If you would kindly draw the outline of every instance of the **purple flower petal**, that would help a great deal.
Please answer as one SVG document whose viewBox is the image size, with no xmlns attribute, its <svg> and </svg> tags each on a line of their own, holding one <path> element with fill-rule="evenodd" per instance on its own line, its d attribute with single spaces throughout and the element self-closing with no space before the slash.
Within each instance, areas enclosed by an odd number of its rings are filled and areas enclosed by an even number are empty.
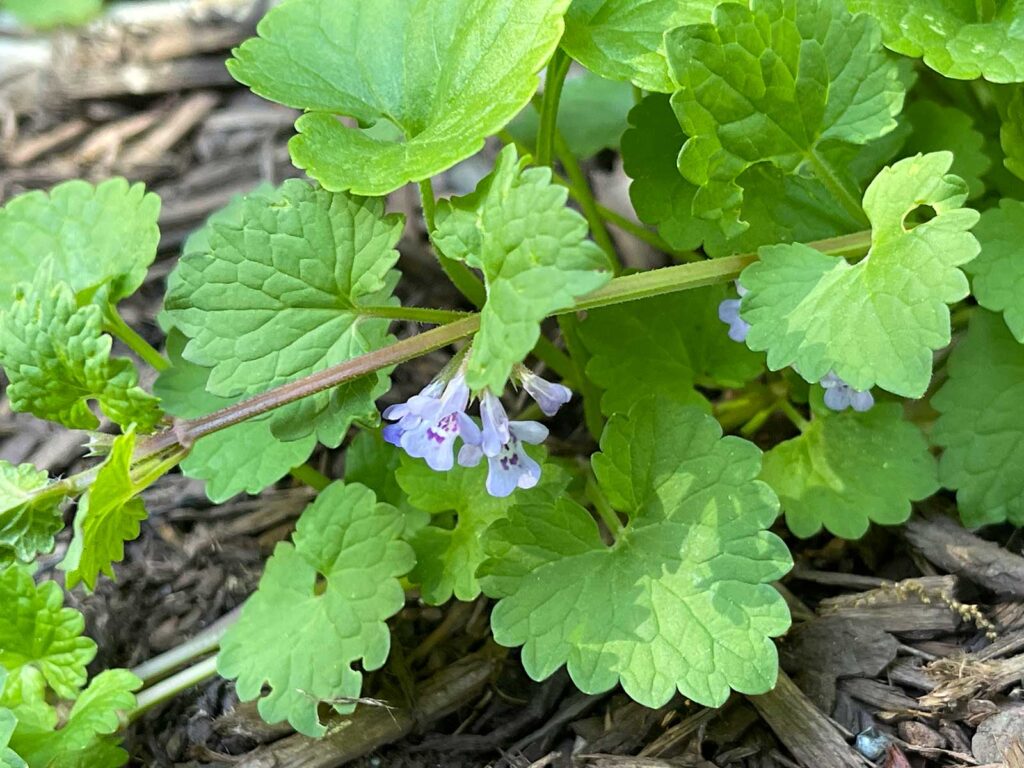
<svg viewBox="0 0 1024 768">
<path fill-rule="evenodd" d="M 510 424 L 510 431 L 513 437 L 523 442 L 531 444 L 541 444 L 548 436 L 549 432 L 548 428 L 538 422 L 530 421 L 512 421 Z"/>
<path fill-rule="evenodd" d="M 488 473 L 486 488 L 489 494 L 496 497 L 505 497 L 513 493 L 516 488 L 532 488 L 539 482 L 541 471 L 540 465 L 523 450 L 522 443 L 514 436 L 507 444 L 503 445 L 498 455 L 488 458 Z"/>
<path fill-rule="evenodd" d="M 482 445 L 484 452 L 487 456 L 497 455 L 503 445 L 509 441 L 510 437 L 508 416 L 499 398 L 489 391 L 485 391 L 481 399 L 480 409 L 482 424 Z"/>
<path fill-rule="evenodd" d="M 546 416 L 554 416 L 563 405 L 569 402 L 572 396 L 572 391 L 564 385 L 548 381 L 522 366 L 519 374 L 523 387 L 538 405 Z"/>
<path fill-rule="evenodd" d="M 718 310 L 718 315 L 720 320 L 729 326 L 728 337 L 734 341 L 739 342 L 744 342 L 750 329 L 750 325 L 740 317 L 740 307 L 741 303 L 739 299 L 728 299 L 721 301 Z"/>
<path fill-rule="evenodd" d="M 474 467 L 478 465 L 484 456 L 482 448 L 478 445 L 468 443 L 463 445 L 458 454 L 458 462 L 460 466 L 467 467 Z"/>
<path fill-rule="evenodd" d="M 835 411 L 841 411 L 851 407 L 856 411 L 861 412 L 868 410 L 874 405 L 874 399 L 870 390 L 864 391 L 855 389 L 833 372 L 829 372 L 820 381 L 821 386 L 825 389 L 824 402 L 827 407 Z"/>
</svg>

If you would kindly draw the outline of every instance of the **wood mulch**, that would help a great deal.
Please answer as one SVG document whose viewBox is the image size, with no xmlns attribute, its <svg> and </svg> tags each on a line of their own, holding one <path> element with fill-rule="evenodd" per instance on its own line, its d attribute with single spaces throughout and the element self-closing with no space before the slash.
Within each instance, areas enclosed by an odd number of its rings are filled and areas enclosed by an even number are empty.
<svg viewBox="0 0 1024 768">
<path fill-rule="evenodd" d="M 524 677 L 515 654 L 495 646 L 488 636 L 486 601 L 435 608 L 411 601 L 393 622 L 394 651 L 385 669 L 367 676 L 366 701 L 351 718 L 330 718 L 329 736 L 319 742 L 261 722 L 250 704 L 239 705 L 231 683 L 217 680 L 195 687 L 133 724 L 128 742 L 136 766 L 324 767 L 347 765 L 377 768 L 492 766 L 504 768 L 767 768 L 1024 766 L 1024 563 L 1018 531 L 998 526 L 974 535 L 951 521 L 952 499 L 939 497 L 920 509 L 905 528 L 875 529 L 863 541 L 789 539 L 798 565 L 780 586 L 794 615 L 794 628 L 779 644 L 782 671 L 775 691 L 761 696 L 736 695 L 715 711 L 678 699 L 657 710 L 643 709 L 618 691 L 592 697 L 578 692 L 563 672 L 538 685 Z M 125 304 L 125 317 L 155 345 L 161 340 L 155 321 L 166 277 L 184 237 L 235 194 L 297 174 L 285 149 L 296 113 L 253 96 L 231 80 L 222 64 L 229 49 L 251 34 L 264 6 L 251 0 L 183 0 L 120 6 L 87 30 L 34 38 L 0 21 L 0 200 L 67 179 L 122 175 L 146 182 L 163 199 L 161 254 L 141 292 Z M 147 492 L 148 519 L 113 581 L 104 581 L 94 595 L 73 594 L 101 651 L 94 666 L 134 666 L 207 631 L 251 594 L 273 545 L 287 536 L 311 493 L 286 482 L 256 498 L 241 497 L 214 508 L 198 484 L 174 473 Z M 83 436 L 13 413 L 0 395 L 0 459 L 31 462 L 58 475 L 81 469 Z M 410 226 L 401 244 L 404 298 L 415 305 L 458 306 L 423 245 L 423 232 Z M 445 177 L 450 191 L 465 192 L 486 169 L 486 161 L 469 161 Z M 438 356 L 400 369 L 397 389 L 408 391 L 440 366 Z M 621 203 L 624 185 L 621 174 L 595 168 L 604 202 Z M 416 195 L 406 189 L 391 196 L 390 207 L 415 217 Z M 326 451 L 316 458 L 322 471 L 341 476 L 340 456 Z M 625 240 L 633 264 L 653 256 Z M 44 562 L 44 572 L 61 559 L 66 538 Z"/>
</svg>

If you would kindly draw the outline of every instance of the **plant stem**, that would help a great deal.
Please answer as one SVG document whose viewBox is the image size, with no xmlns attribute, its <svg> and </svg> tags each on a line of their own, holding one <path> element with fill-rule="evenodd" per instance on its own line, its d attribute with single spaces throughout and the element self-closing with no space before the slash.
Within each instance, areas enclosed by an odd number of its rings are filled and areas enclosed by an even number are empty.
<svg viewBox="0 0 1024 768">
<path fill-rule="evenodd" d="M 164 371 L 170 367 L 169 361 L 126 323 L 113 305 L 108 303 L 104 308 L 103 317 L 103 326 L 104 330 L 120 340 L 145 362 L 157 371 Z"/>
<path fill-rule="evenodd" d="M 616 542 L 620 539 L 623 531 L 623 526 L 621 520 L 615 511 L 592 475 L 587 478 L 585 492 L 587 497 L 609 530 Z"/>
<path fill-rule="evenodd" d="M 457 310 L 448 310 L 416 307 L 394 306 L 396 307 L 376 306 L 365 307 L 361 306 L 356 309 L 361 316 L 384 318 L 440 325 L 456 321 L 471 315 L 473 313 Z"/>
<path fill-rule="evenodd" d="M 797 428 L 801 433 L 805 433 L 810 427 L 810 422 L 801 415 L 794 406 L 790 403 L 788 399 L 783 398 L 778 401 L 777 406 L 782 412 Z"/>
<path fill-rule="evenodd" d="M 144 459 L 180 445 L 188 448 L 199 438 L 296 401 L 382 369 L 402 363 L 471 336 L 479 330 L 480 314 L 473 314 L 451 323 L 430 330 L 266 391 L 209 415 L 186 421 L 178 421 L 173 428 L 147 438 L 137 447 L 136 460 Z M 584 297 L 573 307 L 557 314 L 566 314 L 734 280 L 743 268 L 758 259 L 755 253 L 737 256 L 669 267 L 614 279 L 602 288 Z M 837 241 L 832 239 L 808 244 L 824 252 Z M 857 235 L 865 248 L 870 242 L 870 232 L 862 232 Z M 60 481 L 75 488 L 81 474 Z M 855 235 L 843 239 L 844 251 L 851 250 Z"/>
<path fill-rule="evenodd" d="M 468 300 L 477 308 L 481 308 L 486 300 L 486 293 L 483 285 L 469 267 L 462 262 L 448 258 L 437 245 L 433 238 L 433 234 L 435 230 L 436 202 L 430 178 L 419 182 L 419 189 L 428 236 L 431 240 L 441 266 L 448 278 L 463 295 Z"/>
<path fill-rule="evenodd" d="M 815 175 L 829 190 L 833 196 L 846 210 L 853 220 L 866 225 L 868 221 L 860 202 L 842 181 L 832 168 L 816 150 L 812 149 L 808 152 L 806 157 Z"/>
<path fill-rule="evenodd" d="M 590 183 L 575 157 L 569 149 L 560 133 L 556 129 L 554 138 L 556 154 L 565 171 L 570 183 L 569 189 L 573 192 L 589 224 L 594 240 L 610 259 L 615 274 L 621 273 L 621 264 L 613 241 L 607 230 L 591 188 Z"/>
<path fill-rule="evenodd" d="M 329 486 L 332 482 L 330 478 L 320 472 L 309 464 L 302 464 L 291 469 L 289 473 L 293 478 L 309 486 L 318 492 L 323 490 Z"/>
<path fill-rule="evenodd" d="M 231 625 L 235 623 L 241 611 L 240 606 L 222 617 L 191 639 L 136 666 L 130 671 L 143 680 L 144 684 L 149 684 L 158 679 L 164 677 L 173 670 L 200 657 L 216 651 L 221 640 Z"/>
<path fill-rule="evenodd" d="M 552 162 L 559 105 L 562 89 L 571 61 L 561 48 L 557 48 L 548 64 L 545 78 L 536 144 L 537 155 L 536 161 L 539 166 L 550 166 Z"/>
<path fill-rule="evenodd" d="M 150 687 L 143 690 L 137 695 L 135 708 L 128 713 L 129 721 L 134 720 L 150 709 L 174 697 L 183 691 L 212 677 L 216 674 L 216 656 L 212 656 Z"/>
<path fill-rule="evenodd" d="M 702 260 L 706 257 L 694 251 L 680 251 L 673 248 L 656 232 L 637 222 L 633 221 L 614 210 L 598 203 L 597 208 L 599 214 L 604 221 L 631 235 L 637 239 L 650 245 L 657 250 L 669 254 L 682 261 L 695 261 Z M 571 193 L 575 195 L 571 187 Z"/>
</svg>

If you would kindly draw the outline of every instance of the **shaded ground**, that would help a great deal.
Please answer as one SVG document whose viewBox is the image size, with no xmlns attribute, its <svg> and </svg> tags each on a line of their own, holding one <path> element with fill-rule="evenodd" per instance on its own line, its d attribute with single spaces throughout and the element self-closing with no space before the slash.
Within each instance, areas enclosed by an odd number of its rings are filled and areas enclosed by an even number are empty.
<svg viewBox="0 0 1024 768">
<path fill-rule="evenodd" d="M 860 542 L 790 540 L 798 566 L 782 586 L 794 615 L 795 629 L 779 643 L 784 672 L 774 693 L 752 698 L 737 695 L 716 712 L 675 700 L 657 711 L 644 710 L 619 693 L 585 697 L 561 674 L 540 685 L 524 678 L 516 658 L 489 642 L 486 601 L 437 609 L 411 602 L 392 623 L 396 649 L 385 669 L 368 677 L 366 703 L 348 727 L 318 743 L 261 723 L 251 706 L 239 706 L 230 683 L 218 680 L 191 689 L 134 724 L 128 742 L 137 766 L 325 766 L 345 764 L 392 768 L 439 766 L 529 766 L 822 768 L 870 764 L 852 748 L 855 735 L 872 726 L 885 734 L 877 761 L 888 768 L 998 764 L 1024 767 L 1024 566 L 1019 539 L 1009 527 L 989 529 L 984 540 L 947 523 L 942 498 L 904 530 L 876 531 Z M 73 177 L 98 179 L 117 174 L 147 182 L 163 199 L 161 256 L 141 293 L 126 304 L 126 318 L 156 345 L 161 339 L 154 322 L 167 273 L 185 235 L 239 191 L 294 175 L 285 147 L 294 114 L 251 95 L 230 80 L 222 65 L 227 50 L 250 33 L 260 9 L 247 0 L 141 5 L 77 38 L 73 33 L 41 41 L 0 30 L 0 200 Z M 173 474 L 147 492 L 148 520 L 113 582 L 104 581 L 95 596 L 74 595 L 101 650 L 94 666 L 133 666 L 190 639 L 230 612 L 255 588 L 266 555 L 287 535 L 310 493 L 289 485 L 213 508 L 198 484 Z M 65 432 L 11 412 L 0 397 L 0 458 L 65 473 L 79 469 L 83 434 Z M 422 233 L 410 228 L 401 244 L 405 297 L 412 304 L 447 306 L 458 304 L 424 249 Z M 611 207 L 621 203 L 624 184 L 613 170 L 593 169 L 601 197 Z M 445 177 L 450 191 L 465 192 L 487 165 L 470 161 Z M 425 360 L 400 370 L 400 391 L 423 383 L 439 361 Z M 659 257 L 623 239 L 630 263 L 659 263 Z M 315 461 L 331 477 L 343 474 L 337 455 L 323 452 Z M 392 196 L 390 208 L 413 213 L 415 195 L 403 190 Z M 46 565 L 59 561 L 66 539 Z"/>
</svg>

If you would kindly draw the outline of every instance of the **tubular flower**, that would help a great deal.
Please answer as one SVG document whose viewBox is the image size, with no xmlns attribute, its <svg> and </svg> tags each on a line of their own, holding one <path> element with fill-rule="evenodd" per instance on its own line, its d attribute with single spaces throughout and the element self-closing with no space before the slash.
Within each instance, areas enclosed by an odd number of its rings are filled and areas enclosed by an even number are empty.
<svg viewBox="0 0 1024 768">
<path fill-rule="evenodd" d="M 466 443 L 459 452 L 458 460 L 460 465 L 468 467 L 477 466 L 485 455 L 488 460 L 488 473 L 486 483 L 486 488 L 489 494 L 496 497 L 506 497 L 519 488 L 527 489 L 535 486 L 539 481 L 541 473 L 541 466 L 525 452 L 524 443 L 539 444 L 545 440 L 549 431 L 540 423 L 528 421 L 510 421 L 508 425 L 509 436 L 507 441 L 503 443 L 494 455 L 487 455 L 482 446 L 477 444 Z"/>
<path fill-rule="evenodd" d="M 857 390 L 852 387 L 834 373 L 830 371 L 820 382 L 821 386 L 825 389 L 824 400 L 826 406 L 835 411 L 842 411 L 848 408 L 861 412 L 869 410 L 874 404 L 874 399 L 870 391 Z"/>
<path fill-rule="evenodd" d="M 740 317 L 741 299 L 748 292 L 737 281 L 735 285 L 740 297 L 739 299 L 726 299 L 719 304 L 718 313 L 719 319 L 729 326 L 728 337 L 734 341 L 744 343 L 751 325 Z"/>
<path fill-rule="evenodd" d="M 546 416 L 551 417 L 555 415 L 562 405 L 568 403 L 572 396 L 572 391 L 567 387 L 559 383 L 549 382 L 524 366 L 517 366 L 516 373 L 524 389 L 537 404 Z"/>
</svg>

